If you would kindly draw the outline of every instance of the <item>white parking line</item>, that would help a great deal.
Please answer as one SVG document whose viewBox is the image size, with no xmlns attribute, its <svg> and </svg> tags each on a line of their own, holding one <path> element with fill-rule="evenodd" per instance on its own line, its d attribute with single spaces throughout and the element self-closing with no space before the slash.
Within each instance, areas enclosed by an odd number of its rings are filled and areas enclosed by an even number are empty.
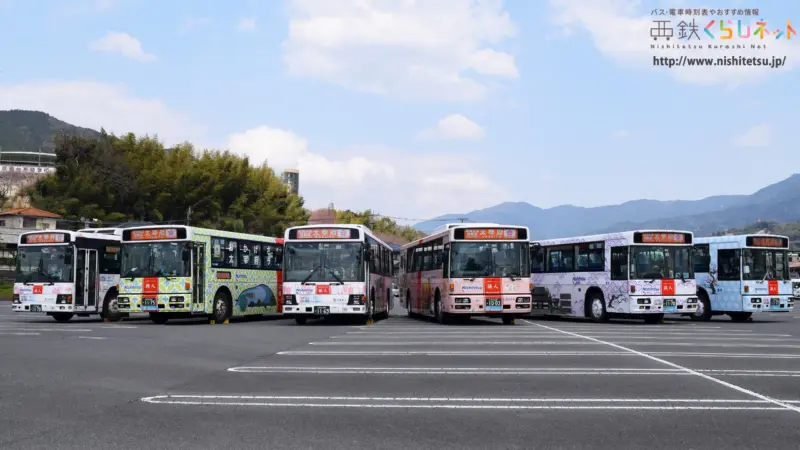
<svg viewBox="0 0 800 450">
<path fill-rule="evenodd" d="M 34 331 L 57 332 L 91 332 L 91 329 L 66 328 L 46 327 L 38 327 L 21 325 L 10 327 L 12 326 L 6 326 L 0 325 L 0 331 Z"/>
<path fill-rule="evenodd" d="M 79 339 L 87 339 L 100 340 L 104 340 L 108 338 L 104 337 L 83 336 L 78 336 Z"/>
<path fill-rule="evenodd" d="M 550 399 L 472 398 L 355 397 L 313 396 L 245 396 L 223 395 L 159 395 L 139 399 L 143 402 L 154 404 L 170 404 L 204 406 L 300 407 L 329 408 L 383 408 L 406 409 L 468 409 L 501 410 L 560 409 L 573 410 L 737 410 L 786 411 L 794 408 L 787 402 L 780 403 L 789 407 L 770 407 L 768 401 L 691 399 Z"/>
<path fill-rule="evenodd" d="M 357 346 L 361 347 L 382 346 L 506 346 L 534 346 L 545 345 L 549 346 L 590 345 L 603 345 L 599 342 L 573 341 L 448 341 L 416 341 L 398 342 L 394 341 L 376 342 L 345 341 L 310 342 L 309 345 L 322 346 Z M 799 349 L 800 345 L 774 344 L 761 344 L 739 343 L 732 344 L 716 343 L 676 342 L 652 342 L 630 341 L 619 341 L 615 339 L 608 339 L 609 342 L 634 346 L 659 346 L 684 347 L 744 348 L 776 348 Z"/>
<path fill-rule="evenodd" d="M 444 336 L 514 336 L 547 337 L 563 336 L 563 334 L 548 331 L 544 332 L 529 332 L 525 331 L 513 332 L 485 332 L 453 331 L 451 332 L 349 332 L 343 335 L 335 336 L 333 338 L 340 338 L 353 335 L 368 335 L 372 337 L 383 337 L 390 338 L 394 336 L 423 336 L 427 337 Z M 712 333 L 670 332 L 652 333 L 630 332 L 590 332 L 592 333 L 581 333 L 588 336 L 596 336 L 645 337 L 654 338 L 671 337 L 702 337 L 703 339 L 712 338 L 735 339 L 745 340 L 746 339 L 753 339 L 757 337 L 793 337 L 789 334 L 772 334 Z"/>
<path fill-rule="evenodd" d="M 590 337 L 582 336 L 579 334 L 569 332 L 526 321 L 524 321 L 530 324 L 547 329 L 560 331 L 563 333 L 578 337 L 583 337 L 591 341 L 603 343 L 609 346 L 632 353 L 677 369 L 680 369 L 697 376 L 740 392 L 760 399 L 795 412 L 800 413 L 800 407 L 795 406 L 772 398 L 744 388 L 696 371 L 694 370 L 648 354 L 613 343 Z"/>
<path fill-rule="evenodd" d="M 637 356 L 633 353 L 617 352 L 587 351 L 281 351 L 276 355 L 291 356 L 365 356 L 369 357 L 380 356 L 479 356 L 486 357 L 511 356 Z M 657 356 L 692 357 L 707 358 L 766 359 L 800 359 L 800 354 L 743 353 L 718 353 L 696 352 L 649 352 L 648 355 Z"/>
<path fill-rule="evenodd" d="M 39 333 L 19 332 L 8 332 L 2 331 L 4 332 L 0 332 L 0 335 L 9 336 L 38 336 L 41 334 Z"/>
</svg>

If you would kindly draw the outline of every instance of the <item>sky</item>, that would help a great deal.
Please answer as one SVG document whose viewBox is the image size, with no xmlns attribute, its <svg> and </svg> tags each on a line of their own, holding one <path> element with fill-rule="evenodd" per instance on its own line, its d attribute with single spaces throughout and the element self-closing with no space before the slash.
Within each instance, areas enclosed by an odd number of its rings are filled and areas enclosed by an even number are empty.
<svg viewBox="0 0 800 450">
<path fill-rule="evenodd" d="M 156 135 L 169 146 L 187 140 L 198 148 L 229 149 L 275 169 L 298 168 L 305 206 L 374 211 L 413 222 L 447 213 L 466 212 L 509 201 L 524 201 L 540 207 L 609 205 L 642 198 L 661 200 L 698 199 L 717 194 L 748 194 L 800 171 L 797 143 L 800 49 L 800 36 L 755 36 L 756 18 L 767 21 L 766 30 L 786 29 L 787 19 L 800 30 L 800 3 L 773 0 L 712 2 L 701 4 L 656 0 L 235 0 L 221 1 L 83 0 L 0 0 L 0 109 L 42 110 L 68 123 L 112 132 Z M 787 57 L 784 68 L 744 67 L 656 67 L 652 57 L 717 57 L 726 56 Z M 700 49 L 654 49 L 653 20 L 670 20 L 674 42 L 701 45 Z M 674 8 L 758 9 L 758 15 L 669 16 Z M 703 31 L 707 22 L 733 20 L 735 50 L 705 48 L 721 42 L 718 22 L 711 29 L 714 41 Z M 679 21 L 699 23 L 699 41 L 679 40 Z M 751 38 L 739 38 L 736 20 L 752 27 Z"/>
</svg>

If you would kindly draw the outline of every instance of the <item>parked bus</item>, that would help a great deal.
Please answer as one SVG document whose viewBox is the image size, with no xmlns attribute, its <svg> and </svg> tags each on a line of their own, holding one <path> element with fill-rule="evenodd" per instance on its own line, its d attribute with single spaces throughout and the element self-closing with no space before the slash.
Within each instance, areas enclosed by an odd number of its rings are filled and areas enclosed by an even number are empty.
<svg viewBox="0 0 800 450">
<path fill-rule="evenodd" d="M 753 313 L 791 311 L 794 305 L 793 288 L 789 273 L 789 239 L 785 236 L 758 234 L 696 238 L 694 245 L 694 269 L 696 273 L 700 303 L 699 307 L 691 317 L 693 320 L 708 321 L 714 315 L 726 314 L 734 321 L 740 322 L 750 319 Z"/>
<path fill-rule="evenodd" d="M 434 317 L 439 323 L 446 323 L 457 317 L 464 318 L 479 316 L 501 318 L 505 325 L 514 325 L 514 319 L 531 313 L 531 293 L 528 244 L 529 232 L 527 227 L 492 224 L 447 224 L 422 239 L 402 247 L 401 260 L 402 276 L 400 290 L 404 295 L 409 316 L 418 315 Z"/>
<path fill-rule="evenodd" d="M 279 294 L 282 280 L 282 239 L 186 226 L 142 226 L 125 229 L 122 234 L 122 252 L 118 306 L 121 311 L 132 313 L 149 313 L 151 320 L 158 324 L 164 324 L 170 319 L 207 317 L 216 322 L 223 322 L 233 317 L 274 314 L 279 312 Z"/>
<path fill-rule="evenodd" d="M 533 314 L 540 314 L 573 317 L 586 317 L 598 322 L 607 321 L 610 317 L 631 318 L 642 318 L 648 323 L 659 323 L 665 314 L 694 312 L 698 306 L 695 280 L 692 265 L 692 246 L 693 236 L 692 232 L 669 230 L 640 230 L 633 231 L 532 242 L 531 250 L 533 294 Z"/>
<path fill-rule="evenodd" d="M 21 234 L 19 239 L 12 308 L 15 312 L 48 314 L 60 323 L 68 321 L 75 315 L 83 317 L 98 314 L 110 321 L 118 321 L 123 316 L 117 308 L 117 287 L 120 271 L 120 249 L 121 229 L 113 229 L 110 233 L 101 234 L 63 230 L 34 231 Z"/>
<path fill-rule="evenodd" d="M 349 224 L 345 225 L 311 225 L 292 227 L 285 231 L 284 248 L 285 261 L 283 290 L 284 298 L 283 314 L 295 318 L 297 324 L 305 324 L 309 318 L 317 318 L 333 315 L 348 315 L 362 317 L 368 324 L 375 319 L 388 317 L 390 309 L 392 274 L 392 248 L 379 239 L 364 225 Z"/>
</svg>

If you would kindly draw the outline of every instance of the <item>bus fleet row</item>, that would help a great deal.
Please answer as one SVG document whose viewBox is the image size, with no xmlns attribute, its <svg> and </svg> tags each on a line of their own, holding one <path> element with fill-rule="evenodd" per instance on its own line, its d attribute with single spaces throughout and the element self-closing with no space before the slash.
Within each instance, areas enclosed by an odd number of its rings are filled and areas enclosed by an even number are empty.
<svg viewBox="0 0 800 450">
<path fill-rule="evenodd" d="M 303 324 L 310 318 L 332 315 L 354 315 L 369 321 L 390 315 L 394 279 L 410 316 L 429 316 L 442 323 L 474 316 L 495 317 L 510 325 L 519 317 L 534 315 L 585 317 L 600 322 L 612 317 L 639 318 L 654 324 L 670 314 L 686 315 L 695 320 L 708 320 L 715 314 L 728 314 L 733 321 L 747 320 L 755 313 L 791 311 L 796 299 L 789 276 L 789 240 L 786 236 L 752 235 L 695 238 L 691 232 L 674 230 L 640 230 L 581 237 L 531 241 L 527 227 L 490 224 L 446 224 L 429 235 L 400 248 L 399 267 L 395 267 L 393 250 L 362 225 L 311 225 L 288 228 L 283 239 L 185 226 L 145 226 L 121 228 L 34 231 L 20 235 L 12 309 L 17 312 L 47 314 L 60 322 L 97 313 L 112 322 L 132 313 L 148 313 L 155 323 L 164 323 L 171 319 L 205 317 L 217 322 L 248 315 L 284 314 Z"/>
</svg>

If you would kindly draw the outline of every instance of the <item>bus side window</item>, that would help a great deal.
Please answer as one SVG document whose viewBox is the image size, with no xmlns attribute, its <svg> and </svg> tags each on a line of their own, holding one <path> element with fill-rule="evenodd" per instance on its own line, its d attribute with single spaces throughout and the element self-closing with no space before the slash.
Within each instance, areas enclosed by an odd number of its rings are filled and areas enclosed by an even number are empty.
<svg viewBox="0 0 800 450">
<path fill-rule="evenodd" d="M 610 276 L 611 280 L 628 280 L 628 247 L 612 247 L 611 249 Z"/>
<path fill-rule="evenodd" d="M 710 270 L 710 257 L 709 244 L 697 244 L 693 246 L 693 264 L 695 273 L 708 273 Z"/>
<path fill-rule="evenodd" d="M 530 251 L 531 255 L 531 273 L 541 273 L 545 271 L 544 258 L 545 252 L 545 248 L 540 246 L 533 246 Z"/>
<path fill-rule="evenodd" d="M 104 249 L 103 256 L 99 265 L 101 274 L 120 274 L 120 247 L 116 246 L 106 246 Z"/>
<path fill-rule="evenodd" d="M 718 281 L 737 281 L 741 279 L 741 264 L 740 251 L 737 249 L 722 249 L 717 250 L 718 272 Z"/>
</svg>

